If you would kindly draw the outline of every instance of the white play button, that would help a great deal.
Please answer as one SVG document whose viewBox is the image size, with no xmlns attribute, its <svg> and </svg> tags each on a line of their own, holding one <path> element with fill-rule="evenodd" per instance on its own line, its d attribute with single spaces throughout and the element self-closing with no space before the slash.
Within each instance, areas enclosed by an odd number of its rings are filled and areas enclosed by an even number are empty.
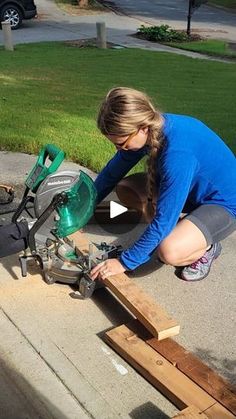
<svg viewBox="0 0 236 419">
<path fill-rule="evenodd" d="M 114 201 L 110 201 L 110 218 L 114 218 L 127 211 L 128 211 L 128 208 L 127 208 L 122 205 L 121 205 Z"/>
</svg>

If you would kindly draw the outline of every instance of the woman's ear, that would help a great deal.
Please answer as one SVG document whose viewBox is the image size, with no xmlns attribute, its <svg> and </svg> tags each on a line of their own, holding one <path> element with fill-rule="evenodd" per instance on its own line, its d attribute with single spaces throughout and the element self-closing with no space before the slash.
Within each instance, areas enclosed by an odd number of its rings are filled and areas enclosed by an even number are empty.
<svg viewBox="0 0 236 419">
<path fill-rule="evenodd" d="M 143 127 L 139 129 L 141 130 L 140 131 L 145 134 L 147 134 L 149 129 L 149 127 Z"/>
</svg>

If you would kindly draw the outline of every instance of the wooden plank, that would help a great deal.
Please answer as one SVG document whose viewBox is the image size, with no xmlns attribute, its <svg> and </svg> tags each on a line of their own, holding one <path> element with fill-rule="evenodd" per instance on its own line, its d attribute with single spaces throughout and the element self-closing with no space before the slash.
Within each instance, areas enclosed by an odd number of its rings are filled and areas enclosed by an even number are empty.
<svg viewBox="0 0 236 419">
<path fill-rule="evenodd" d="M 178 413 L 174 416 L 173 415 L 172 419 L 208 419 L 208 417 L 195 406 L 192 405 L 190 406 Z"/>
<path fill-rule="evenodd" d="M 153 385 L 177 406 L 181 410 L 191 405 L 195 406 L 201 411 L 208 409 L 216 403 L 214 398 L 207 393 L 152 348 L 126 325 L 122 325 L 105 333 L 105 340 L 128 362 L 135 368 Z M 221 419 L 226 419 L 235 417 L 221 405 Z M 216 419 L 209 409 L 208 418 Z"/>
<path fill-rule="evenodd" d="M 174 365 L 181 371 L 218 401 L 220 403 L 235 415 L 236 415 L 236 388 L 219 375 L 213 370 L 205 364 L 197 357 L 172 339 L 167 339 L 163 342 L 159 342 L 154 337 L 146 340 L 149 345 Z"/>
<path fill-rule="evenodd" d="M 151 336 L 143 327 L 137 319 L 128 324 L 128 327 L 136 334 L 143 339 L 143 340 L 177 368 L 202 388 L 216 400 L 235 415 L 236 415 L 236 388 L 232 384 L 228 382 L 200 360 L 200 359 L 180 345 L 175 340 L 168 338 L 163 341 L 159 341 Z"/>
<path fill-rule="evenodd" d="M 136 284 L 134 280 L 130 279 L 127 275 L 123 274 L 116 275 L 105 278 L 105 284 L 116 296 L 139 320 L 150 332 L 154 336 L 159 340 L 164 339 L 168 337 L 178 335 L 180 327 L 174 319 L 169 316 L 163 308 L 159 305 Z"/>
<path fill-rule="evenodd" d="M 177 335 L 179 332 L 180 327 L 176 321 L 161 307 L 135 283 L 136 282 L 124 274 L 110 276 L 105 279 L 104 283 L 115 295 L 139 320 L 150 332 L 154 336 L 159 340 L 172 336 Z M 85 235 L 80 232 L 77 232 L 69 236 L 69 239 L 73 241 L 79 253 L 84 255 L 88 255 L 89 242 Z"/>
<path fill-rule="evenodd" d="M 107 342 L 133 366 L 149 381 L 168 398 L 181 410 L 192 404 L 196 406 L 202 411 L 213 405 L 215 401 L 212 397 L 208 395 L 188 378 L 179 371 L 168 361 L 163 357 L 155 352 L 156 351 L 144 342 L 141 338 L 125 325 L 121 325 L 105 333 L 105 338 Z"/>
<path fill-rule="evenodd" d="M 231 418 L 231 417 L 235 418 L 235 415 L 233 415 L 228 411 L 231 416 L 225 416 L 226 409 L 220 404 L 219 403 L 215 403 L 215 404 L 204 411 L 208 418 L 217 419 Z"/>
</svg>

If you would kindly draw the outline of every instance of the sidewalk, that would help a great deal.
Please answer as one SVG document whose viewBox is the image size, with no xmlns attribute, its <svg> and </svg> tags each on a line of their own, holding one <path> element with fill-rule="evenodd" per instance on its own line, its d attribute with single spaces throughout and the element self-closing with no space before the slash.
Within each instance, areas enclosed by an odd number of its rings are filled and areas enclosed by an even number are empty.
<svg viewBox="0 0 236 419">
<path fill-rule="evenodd" d="M 12 33 L 13 40 L 14 44 L 34 42 L 57 41 L 81 39 L 92 38 L 96 37 L 96 22 L 101 21 L 106 22 L 107 34 L 107 40 L 115 44 L 126 47 L 147 49 L 157 51 L 164 51 L 196 58 L 228 62 L 230 60 L 216 58 L 197 53 L 182 50 L 143 40 L 138 39 L 132 36 L 142 24 L 146 24 L 148 22 L 152 24 L 169 24 L 174 27 L 186 28 L 186 20 L 185 16 L 179 17 L 176 22 L 165 13 L 161 18 L 157 18 L 157 12 L 152 9 L 159 1 L 153 4 L 152 0 L 146 0 L 143 4 L 148 5 L 149 8 L 147 13 L 141 12 L 137 13 L 137 2 L 134 0 L 129 0 L 129 7 L 127 11 L 132 16 L 115 14 L 114 12 L 100 13 L 96 15 L 78 16 L 73 16 L 69 15 L 57 8 L 54 2 L 50 0 L 41 0 L 37 5 L 39 18 L 37 20 L 25 21 L 24 27 Z M 197 26 L 198 30 L 203 30 L 203 35 L 219 38 L 226 38 L 236 43 L 236 14 L 228 14 L 221 10 L 219 14 L 225 13 L 230 19 L 230 25 L 227 26 L 224 18 L 222 23 L 217 23 L 217 30 L 215 31 L 216 24 L 210 23 L 209 25 L 206 20 L 203 20 L 204 28 L 202 28 L 202 20 L 197 24 L 193 18 L 193 27 Z M 127 4 L 125 0 L 117 0 L 115 4 L 122 6 L 125 12 L 126 10 L 123 4 Z M 3 44 L 2 31 L 0 31 L 0 45 Z M 199 10 L 204 9 L 203 5 Z M 211 12 L 207 15 L 211 16 Z M 181 0 L 182 3 L 186 0 Z M 139 2 L 139 8 L 141 3 Z"/>
<path fill-rule="evenodd" d="M 103 342 L 103 332 L 109 328 L 130 321 L 130 315 L 106 289 L 99 290 L 88 300 L 75 299 L 74 289 L 67 285 L 55 284 L 50 286 L 44 283 L 39 272 L 33 264 L 30 268 L 30 277 L 21 278 L 17 256 L 1 259 L 0 272 L 0 326 L 1 330 L 0 353 L 1 363 L 4 367 L 0 374 L 0 419 L 36 419 L 40 418 L 71 419 L 90 417 L 100 419 L 132 418 L 137 419 L 165 419 L 172 416 L 177 409 L 170 403 Z M 190 284 L 180 280 L 174 275 L 174 268 L 166 266 L 160 267 L 154 258 L 151 262 L 135 271 L 134 280 L 175 318 L 180 322 L 181 328 L 177 341 L 189 349 L 231 381 L 235 380 L 235 279 L 236 263 L 235 259 L 236 233 L 224 241 L 222 255 L 213 265 L 211 273 L 207 279 L 195 284 Z M 21 185 L 27 173 L 35 162 L 35 157 L 17 153 L 0 152 L 1 181 Z M 118 242 L 126 247 L 140 233 L 140 226 L 128 234 L 119 235 L 106 233 L 98 226 L 88 225 L 86 229 L 89 237 L 95 242 Z M 79 166 L 70 162 L 65 162 L 61 169 L 79 170 Z M 17 168 L 13 175 L 12 167 L 17 165 Z"/>
</svg>

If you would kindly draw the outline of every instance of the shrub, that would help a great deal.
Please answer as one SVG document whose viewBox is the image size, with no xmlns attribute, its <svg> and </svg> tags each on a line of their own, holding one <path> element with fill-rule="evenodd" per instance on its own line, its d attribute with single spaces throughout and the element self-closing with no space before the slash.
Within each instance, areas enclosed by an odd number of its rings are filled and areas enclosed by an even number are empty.
<svg viewBox="0 0 236 419">
<path fill-rule="evenodd" d="M 182 42 L 188 40 L 188 35 L 183 31 L 178 31 L 173 29 L 168 25 L 164 25 L 147 27 L 143 25 L 141 25 L 141 26 L 138 30 L 137 35 L 141 37 L 150 41 L 159 42 Z"/>
</svg>

